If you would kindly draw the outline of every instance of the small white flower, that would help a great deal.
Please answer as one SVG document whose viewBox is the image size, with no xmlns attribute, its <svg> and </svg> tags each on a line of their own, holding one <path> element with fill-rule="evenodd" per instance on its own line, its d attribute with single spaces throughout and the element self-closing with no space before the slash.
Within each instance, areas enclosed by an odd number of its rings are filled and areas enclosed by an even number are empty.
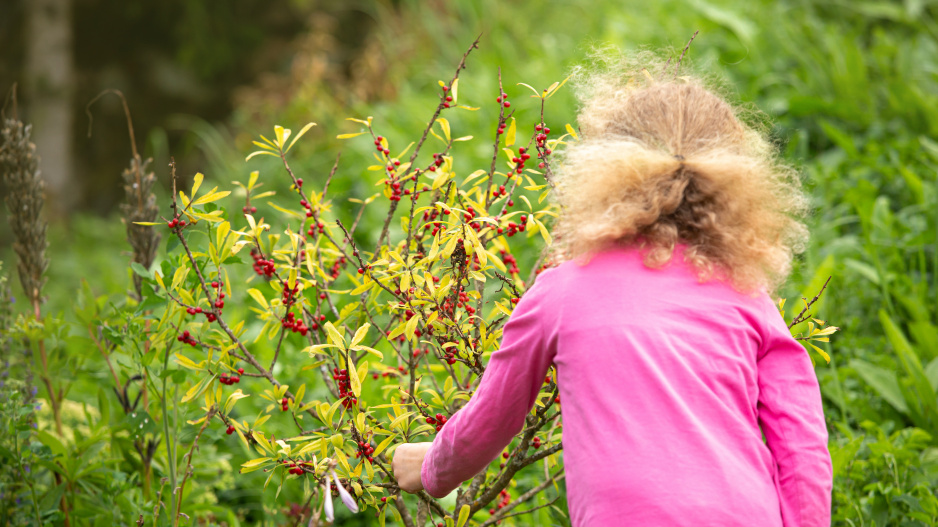
<svg viewBox="0 0 938 527">
<path fill-rule="evenodd" d="M 326 518 L 328 522 L 334 522 L 334 512 L 331 494 L 330 475 L 326 474 L 326 479 L 324 495 L 324 509 Z"/>
<path fill-rule="evenodd" d="M 337 488 L 343 503 L 352 513 L 356 513 L 359 511 L 357 503 L 347 490 L 343 486 L 340 482 L 334 470 L 332 470 L 331 474 L 336 483 Z"/>
</svg>

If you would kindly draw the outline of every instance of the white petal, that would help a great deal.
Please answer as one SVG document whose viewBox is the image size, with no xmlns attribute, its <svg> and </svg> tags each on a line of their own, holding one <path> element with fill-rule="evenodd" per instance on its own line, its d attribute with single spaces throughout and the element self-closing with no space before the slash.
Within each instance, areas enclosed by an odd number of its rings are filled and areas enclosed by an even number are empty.
<svg viewBox="0 0 938 527">
<path fill-rule="evenodd" d="M 335 474 L 334 469 L 332 472 L 332 476 L 335 480 L 337 488 L 343 503 L 352 513 L 356 513 L 359 511 L 357 503 L 355 500 L 340 482 L 338 477 Z"/>
<path fill-rule="evenodd" d="M 327 521 L 332 522 L 334 521 L 334 512 L 331 494 L 330 477 L 329 475 L 326 475 L 326 482 L 324 496 L 324 508 L 325 514 Z"/>
</svg>

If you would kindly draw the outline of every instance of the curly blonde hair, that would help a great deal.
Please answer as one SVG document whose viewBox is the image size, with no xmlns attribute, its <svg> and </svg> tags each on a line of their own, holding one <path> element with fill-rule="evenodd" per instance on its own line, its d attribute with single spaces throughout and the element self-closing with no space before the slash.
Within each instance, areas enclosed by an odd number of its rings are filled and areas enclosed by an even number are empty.
<svg viewBox="0 0 938 527">
<path fill-rule="evenodd" d="M 553 265 L 572 258 L 584 264 L 592 254 L 618 244 L 643 248 L 645 265 L 656 269 L 670 262 L 676 243 L 686 244 L 685 260 L 695 268 L 700 280 L 725 279 L 741 292 L 775 291 L 789 275 L 794 254 L 803 251 L 808 232 L 801 220 L 808 209 L 796 170 L 781 162 L 764 129 L 751 119 L 765 116 L 733 107 L 701 78 L 675 71 L 676 65 L 647 52 L 632 57 L 600 53 L 599 67 L 581 68 L 573 74 L 573 83 L 583 104 L 578 115 L 580 141 L 569 141 L 561 155 L 561 163 L 555 176 L 556 200 L 562 209 L 553 228 L 555 241 L 544 254 Z"/>
</svg>

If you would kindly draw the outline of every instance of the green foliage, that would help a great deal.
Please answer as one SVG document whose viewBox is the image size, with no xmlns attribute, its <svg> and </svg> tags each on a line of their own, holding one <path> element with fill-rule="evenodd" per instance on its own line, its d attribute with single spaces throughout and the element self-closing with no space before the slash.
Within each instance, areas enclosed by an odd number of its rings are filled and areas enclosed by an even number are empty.
<svg viewBox="0 0 938 527">
<path fill-rule="evenodd" d="M 702 29 L 689 56 L 727 78 L 740 101 L 753 102 L 772 116 L 787 158 L 803 166 L 815 208 L 811 241 L 786 292 L 785 318 L 793 318 L 830 275 L 831 283 L 804 323 L 793 328 L 831 358 L 817 363 L 835 464 L 834 525 L 938 525 L 935 512 L 938 367 L 938 161 L 934 6 L 920 2 L 647 2 L 626 7 L 611 0 L 569 2 L 556 9 L 484 0 L 435 4 L 406 0 L 393 7 L 377 2 L 362 7 L 381 23 L 359 43 L 365 54 L 358 77 L 339 85 L 312 75 L 300 75 L 285 104 L 274 94 L 247 102 L 234 118 L 238 134 L 204 124 L 191 127 L 213 163 L 199 192 L 183 189 L 193 200 L 216 184 L 233 195 L 197 206 L 197 223 L 184 229 L 196 265 L 172 235 L 151 269 L 128 268 L 119 221 L 77 217 L 71 230 L 50 229 L 47 315 L 39 322 L 22 316 L 4 355 L 12 379 L 34 378 L 43 409 L 26 403 L 29 393 L 7 382 L 1 452 L 32 452 L 3 458 L 0 480 L 6 493 L 0 504 L 12 524 L 34 524 L 36 512 L 61 525 L 63 496 L 73 524 L 128 524 L 143 513 L 146 523 L 167 525 L 178 510 L 211 524 L 292 524 L 300 518 L 324 475 L 325 458 L 335 459 L 342 480 L 362 478 L 361 503 L 385 509 L 382 518 L 399 521 L 396 510 L 379 502 L 386 488 L 369 487 L 369 463 L 357 460 L 354 430 L 370 433 L 378 459 L 405 438 L 433 436 L 399 390 L 410 388 L 409 342 L 445 359 L 433 365 L 471 370 L 473 343 L 455 339 L 456 346 L 422 343 L 428 305 L 418 306 L 409 320 L 390 298 L 404 269 L 418 267 L 408 285 L 444 287 L 423 273 L 452 276 L 456 237 L 446 228 L 425 240 L 426 267 L 400 244 L 407 232 L 408 195 L 387 228 L 390 244 L 375 243 L 387 216 L 377 205 L 394 193 L 371 140 L 335 137 L 378 129 L 403 165 L 415 149 L 399 154 L 425 128 L 440 95 L 437 82 L 481 30 L 483 39 L 460 76 L 458 103 L 481 108 L 444 110 L 451 136 L 475 135 L 444 154 L 444 170 L 463 178 L 489 166 L 497 116 L 498 67 L 513 106 L 516 140 L 524 142 L 541 109 L 520 82 L 531 82 L 538 90 L 566 77 L 570 65 L 585 58 L 588 41 L 680 47 L 695 29 Z M 342 245 L 346 240 L 334 220 L 352 228 L 352 240 L 373 269 L 331 272 L 339 253 L 315 233 L 324 262 L 296 260 L 304 215 L 277 149 L 299 136 L 260 142 L 270 154 L 245 162 L 258 128 L 318 121 L 289 152 L 289 166 L 304 182 L 315 211 L 327 215 L 325 231 Z M 227 293 L 224 314 L 231 330 L 281 387 L 263 378 L 241 377 L 237 387 L 217 383 L 239 365 L 226 330 L 185 313 L 164 291 L 191 305 L 210 306 L 195 269 L 210 281 L 220 268 Z M 253 274 L 250 248 L 259 246 L 285 283 L 294 268 L 309 314 L 292 309 L 311 328 L 312 315 L 326 314 L 332 329 L 318 342 L 288 331 L 272 368 L 284 316 L 283 286 Z M 437 367 L 415 386 L 430 416 L 453 408 L 467 395 L 462 383 L 429 387 L 447 379 Z M 531 224 L 510 243 L 520 270 L 514 281 L 533 274 L 540 237 Z M 574 120 L 575 99 L 565 86 L 548 104 L 544 116 L 557 132 Z M 349 369 L 348 388 L 361 403 L 346 408 L 328 387 L 340 379 L 318 380 L 322 365 Z M 513 498 L 543 480 L 543 466 L 520 471 L 508 491 Z M 820 315 L 843 329 L 835 353 L 811 323 Z M 441 204 L 463 210 L 472 182 L 449 191 L 441 178 Z M 62 434 L 56 431 L 43 371 L 62 394 Z M 564 524 L 563 512 L 547 506 L 515 523 Z M 306 446 L 307 472 L 297 476 L 272 460 L 292 456 Z M 380 523 L 370 513 L 353 517 L 337 506 L 337 522 Z M 540 189 L 524 191 L 538 221 L 550 222 L 541 213 Z M 29 459 L 34 484 L 26 486 L 13 459 Z M 175 341 L 178 326 L 202 342 L 198 350 Z M 132 272 L 144 281 L 141 303 L 129 299 Z M 309 293 L 324 285 L 329 299 L 358 299 L 329 305 Z M 326 193 L 322 192 L 339 148 L 344 152 Z M 480 293 L 491 299 L 497 288 L 489 274 Z M 440 506 L 459 517 L 462 510 L 452 497 Z M 37 353 L 40 339 L 50 354 L 45 370 Z M 250 196 L 254 229 L 240 212 Z M 481 339 L 489 350 L 498 340 L 497 328 Z M 169 498 L 188 472 L 192 471 L 178 500 Z M 474 254 L 478 246 L 466 236 L 461 250 Z M 469 523 L 485 521 L 487 508 L 474 513 Z M 530 505 L 546 505 L 557 493 L 552 491 Z M 485 258 L 504 263 L 497 248 Z M 373 119 L 346 123 L 347 114 Z M 215 64 L 231 63 L 231 55 L 221 54 Z M 478 314 L 487 325 L 496 320 L 487 312 Z M 228 242 L 217 227 L 228 222 Z M 362 327 L 368 337 L 351 344 Z M 439 254 L 427 259 L 435 239 Z M 415 166 L 430 164 L 425 152 Z M 421 173 L 422 184 L 439 181 Z M 461 310 L 460 325 L 473 319 Z M 254 233 L 263 224 L 277 229 Z"/>
</svg>

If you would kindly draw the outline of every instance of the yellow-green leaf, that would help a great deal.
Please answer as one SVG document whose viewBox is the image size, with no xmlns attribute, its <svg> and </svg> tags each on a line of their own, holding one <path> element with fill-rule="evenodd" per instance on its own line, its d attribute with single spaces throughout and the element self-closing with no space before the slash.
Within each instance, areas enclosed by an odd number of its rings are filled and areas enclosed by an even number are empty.
<svg viewBox="0 0 938 527">
<path fill-rule="evenodd" d="M 330 341 L 334 344 L 343 349 L 345 344 L 344 339 L 342 336 L 332 323 L 331 321 L 327 321 L 324 326 L 327 332 Z"/>
<path fill-rule="evenodd" d="M 445 136 L 447 141 L 451 141 L 451 133 L 449 121 L 444 118 L 440 117 L 438 121 Z"/>
<path fill-rule="evenodd" d="M 252 288 L 248 290 L 248 294 L 256 301 L 263 306 L 265 310 L 269 309 L 269 305 L 266 299 L 261 292 L 256 289 Z"/>
<path fill-rule="evenodd" d="M 204 175 L 202 173 L 198 173 L 194 176 L 194 180 L 193 187 L 191 193 L 192 196 L 195 196 L 204 179 Z"/>
<path fill-rule="evenodd" d="M 230 193 L 230 191 L 219 191 L 207 194 L 199 198 L 193 202 L 193 205 L 200 205 L 216 201 L 228 196 Z"/>
<path fill-rule="evenodd" d="M 354 347 L 358 345 L 365 337 L 370 327 L 370 323 L 366 323 L 358 329 L 354 335 L 351 341 L 350 346 Z"/>
<path fill-rule="evenodd" d="M 254 157 L 261 155 L 269 155 L 275 157 L 279 157 L 279 155 L 275 153 L 269 151 L 265 151 L 261 150 L 263 151 L 257 151 L 253 152 L 247 156 L 246 155 L 245 161 L 247 161 Z"/>
<path fill-rule="evenodd" d="M 505 145 L 510 147 L 515 143 L 516 137 L 516 120 L 513 116 L 510 124 L 505 136 Z"/>
<path fill-rule="evenodd" d="M 312 127 L 316 125 L 316 123 L 311 122 L 306 124 L 294 138 L 286 149 L 287 153 L 297 141 Z"/>
<path fill-rule="evenodd" d="M 464 527 L 469 519 L 470 511 L 470 506 L 467 504 L 460 509 L 456 525 L 456 527 Z"/>
<path fill-rule="evenodd" d="M 187 275 L 189 270 L 187 266 L 183 265 L 184 266 L 179 267 L 174 274 L 171 288 L 174 292 L 177 288 L 183 281 Z"/>
<path fill-rule="evenodd" d="M 243 391 L 239 389 L 230 395 L 227 400 L 225 406 L 225 414 L 230 413 L 236 402 L 241 399 L 249 397 L 249 395 L 242 392 Z"/>
</svg>

